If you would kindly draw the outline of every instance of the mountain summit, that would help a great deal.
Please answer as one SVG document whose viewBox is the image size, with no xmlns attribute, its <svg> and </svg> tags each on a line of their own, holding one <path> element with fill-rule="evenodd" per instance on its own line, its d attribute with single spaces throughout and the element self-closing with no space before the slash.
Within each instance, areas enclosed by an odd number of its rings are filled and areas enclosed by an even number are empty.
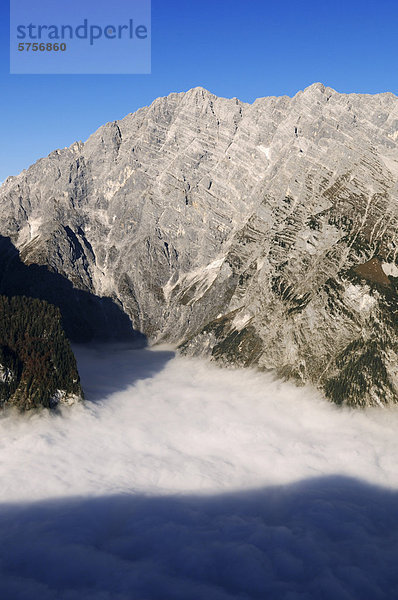
<svg viewBox="0 0 398 600">
<path fill-rule="evenodd" d="M 252 104 L 216 97 L 202 88 L 157 99 L 153 104 L 97 130 L 87 141 L 50 154 L 16 177 L 9 177 L 0 189 L 1 235 L 10 239 L 26 265 L 39 264 L 72 283 L 74 289 L 111 302 L 131 320 L 132 328 L 145 334 L 151 342 L 177 343 L 186 353 L 210 356 L 226 364 L 255 365 L 300 382 L 312 382 L 337 404 L 372 405 L 398 401 L 398 323 L 397 319 L 398 247 L 398 99 L 392 94 L 340 94 L 318 82 L 293 96 L 259 98 Z"/>
</svg>

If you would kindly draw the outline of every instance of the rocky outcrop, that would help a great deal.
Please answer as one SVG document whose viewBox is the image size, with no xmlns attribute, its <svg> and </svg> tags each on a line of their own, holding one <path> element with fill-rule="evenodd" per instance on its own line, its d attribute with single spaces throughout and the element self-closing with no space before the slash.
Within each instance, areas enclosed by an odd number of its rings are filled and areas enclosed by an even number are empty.
<svg viewBox="0 0 398 600">
<path fill-rule="evenodd" d="M 262 98 L 249 105 L 234 99 L 221 99 L 200 88 L 162 98 L 120 121 L 104 125 L 85 142 L 54 152 L 17 176 L 8 178 L 0 189 L 1 235 L 10 237 L 24 263 L 40 265 L 70 281 L 77 290 L 109 299 L 130 317 L 132 328 L 145 334 L 151 342 L 167 341 L 181 346 L 184 352 L 211 356 L 227 364 L 253 365 L 277 370 L 281 375 L 320 386 L 334 402 L 365 405 L 393 402 L 398 400 L 397 252 L 398 100 L 393 94 L 368 95 L 342 94 L 316 83 L 293 97 Z"/>
</svg>

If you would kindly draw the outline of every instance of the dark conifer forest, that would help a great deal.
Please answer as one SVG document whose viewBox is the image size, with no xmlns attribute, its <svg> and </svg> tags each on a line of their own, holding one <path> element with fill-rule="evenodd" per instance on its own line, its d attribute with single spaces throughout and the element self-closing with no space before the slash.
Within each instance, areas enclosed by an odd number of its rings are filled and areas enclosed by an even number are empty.
<svg viewBox="0 0 398 600">
<path fill-rule="evenodd" d="M 15 406 L 22 410 L 41 407 L 53 408 L 62 400 L 72 396 L 83 396 L 75 358 L 61 324 L 61 314 L 58 308 L 42 300 L 20 296 L 12 297 L 0 296 L 0 406 Z"/>
</svg>

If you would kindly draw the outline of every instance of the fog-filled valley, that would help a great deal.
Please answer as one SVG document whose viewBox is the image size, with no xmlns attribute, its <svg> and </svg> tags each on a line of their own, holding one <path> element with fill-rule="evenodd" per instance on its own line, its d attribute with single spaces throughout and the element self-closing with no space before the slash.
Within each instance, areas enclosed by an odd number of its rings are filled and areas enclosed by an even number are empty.
<svg viewBox="0 0 398 600">
<path fill-rule="evenodd" d="M 203 360 L 179 357 L 169 348 L 137 350 L 126 345 L 74 347 L 86 397 L 84 404 L 21 415 L 6 411 L 0 419 L 1 471 L 0 541 L 2 548 L 0 592 L 3 598 L 80 599 L 176 599 L 278 598 L 295 599 L 314 598 L 371 599 L 394 597 L 398 590 L 398 578 L 395 566 L 398 555 L 398 472 L 396 468 L 398 412 L 396 408 L 356 410 L 332 406 L 311 387 L 299 388 L 275 378 L 273 374 L 251 370 L 221 369 Z"/>
<path fill-rule="evenodd" d="M 68 2 L 14 0 L 2 3 L 3 60 L 0 81 L 0 600 L 398 600 L 398 85 L 395 48 L 398 2 L 249 2 L 166 2 L 159 0 Z"/>
</svg>

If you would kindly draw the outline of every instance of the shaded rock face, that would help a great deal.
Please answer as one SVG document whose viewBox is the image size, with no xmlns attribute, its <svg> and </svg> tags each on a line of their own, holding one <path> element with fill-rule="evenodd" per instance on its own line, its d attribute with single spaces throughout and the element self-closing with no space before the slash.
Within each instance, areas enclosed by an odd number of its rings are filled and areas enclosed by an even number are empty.
<svg viewBox="0 0 398 600">
<path fill-rule="evenodd" d="M 62 325 L 69 339 L 78 343 L 88 342 L 94 340 L 108 341 L 113 339 L 129 341 L 141 346 L 146 344 L 145 336 L 134 330 L 128 315 L 124 313 L 117 301 L 110 297 L 99 297 L 85 289 L 76 288 L 68 278 L 44 265 L 39 265 L 34 263 L 26 264 L 20 259 L 24 255 L 19 253 L 9 239 L 0 236 L 0 293 L 9 297 L 18 296 L 25 296 L 46 301 L 59 308 L 62 318 Z"/>
<path fill-rule="evenodd" d="M 398 101 L 394 95 L 343 95 L 316 83 L 294 97 L 262 98 L 249 105 L 234 99 L 221 99 L 200 88 L 162 98 L 120 121 L 104 125 L 85 142 L 54 152 L 17 176 L 8 178 L 0 190 L 1 234 L 10 237 L 24 263 L 42 265 L 69 280 L 77 290 L 113 299 L 131 319 L 132 326 L 153 341 L 179 344 L 186 353 L 213 356 L 222 362 L 276 369 L 281 375 L 320 386 L 334 402 L 365 405 L 398 401 L 397 253 Z"/>
</svg>

